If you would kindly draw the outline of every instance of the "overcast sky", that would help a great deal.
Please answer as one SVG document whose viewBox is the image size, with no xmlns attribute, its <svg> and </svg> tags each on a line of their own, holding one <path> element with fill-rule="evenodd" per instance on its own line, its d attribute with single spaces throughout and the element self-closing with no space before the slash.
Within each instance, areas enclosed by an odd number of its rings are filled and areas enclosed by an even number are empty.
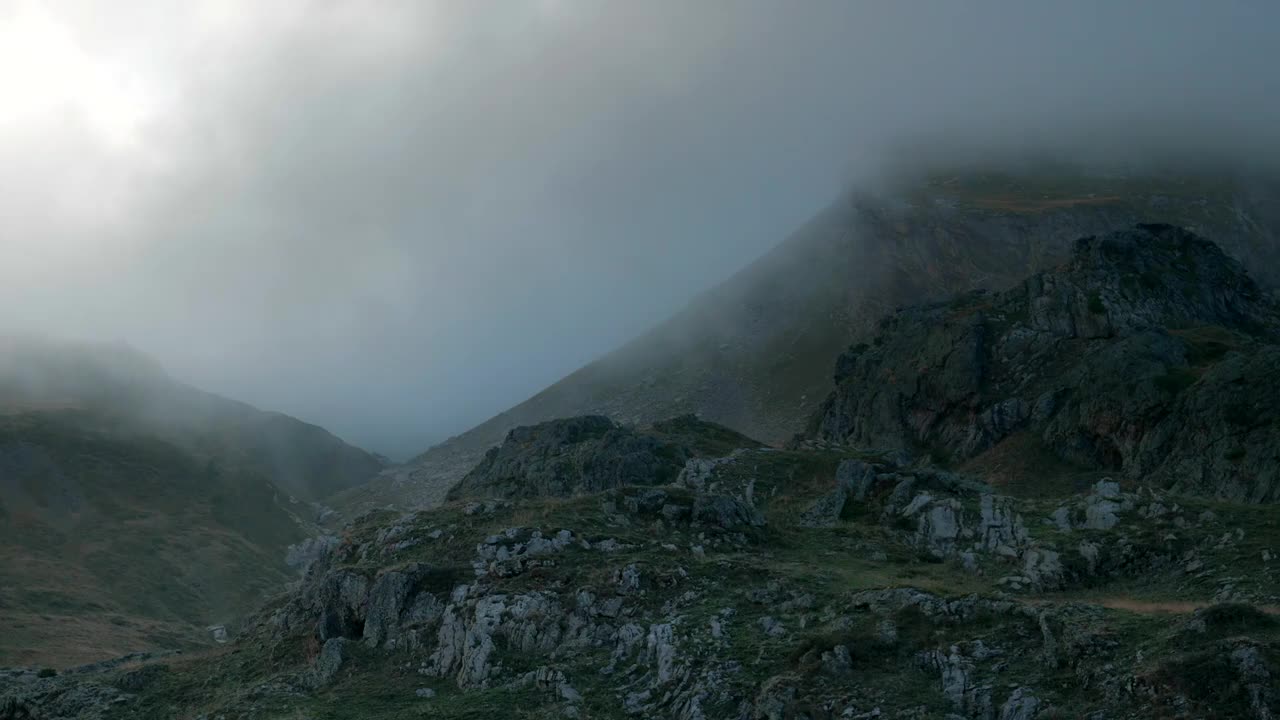
<svg viewBox="0 0 1280 720">
<path fill-rule="evenodd" d="M 1141 117 L 1145 133 L 1189 117 L 1234 139 L 1277 125 L 1280 4 L 1273 2 L 969 2 L 681 0 L 385 1 L 195 0 L 0 2 L 0 327 L 126 341 L 157 357 L 176 377 L 214 391 L 317 422 L 358 443 L 402 458 L 504 409 L 663 318 L 782 239 L 904 135 L 941 132 L 1017 144 L 1066 128 L 1132 128 Z"/>
</svg>

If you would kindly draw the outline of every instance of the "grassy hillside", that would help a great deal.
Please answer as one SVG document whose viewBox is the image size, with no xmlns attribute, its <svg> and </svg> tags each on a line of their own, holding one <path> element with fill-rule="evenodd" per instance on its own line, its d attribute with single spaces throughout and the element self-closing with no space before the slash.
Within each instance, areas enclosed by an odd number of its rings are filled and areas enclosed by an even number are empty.
<svg viewBox="0 0 1280 720">
<path fill-rule="evenodd" d="M 383 468 L 381 459 L 341 441 L 320 427 L 197 390 L 172 380 L 154 361 L 124 346 L 77 344 L 34 338 L 0 337 L 0 626 L 0 664 L 73 664 L 145 649 L 184 647 L 211 642 L 207 625 L 229 623 L 292 575 L 284 563 L 287 546 L 302 539 L 315 512 L 309 500 L 365 480 Z"/>
<path fill-rule="evenodd" d="M 161 440 L 92 430 L 99 420 L 77 411 L 0 416 L 0 623 L 7 629 L 0 637 L 0 663 L 67 665 L 154 647 L 187 647 L 208 641 L 207 625 L 230 621 L 288 578 L 283 561 L 286 546 L 303 538 L 302 526 L 287 499 L 266 477 L 193 454 Z"/>
</svg>

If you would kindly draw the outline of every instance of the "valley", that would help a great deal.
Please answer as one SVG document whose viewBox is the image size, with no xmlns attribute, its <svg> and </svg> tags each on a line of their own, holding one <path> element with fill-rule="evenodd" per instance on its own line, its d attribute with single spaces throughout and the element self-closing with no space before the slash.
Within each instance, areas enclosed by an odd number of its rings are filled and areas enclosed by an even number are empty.
<svg viewBox="0 0 1280 720">
<path fill-rule="evenodd" d="M 513 429 L 432 508 L 365 511 L 326 539 L 302 576 L 237 625 L 233 642 L 224 646 L 42 674 L 33 669 L 0 672 L 9 717 L 152 718 L 670 717 L 811 720 L 842 718 L 1268 718 L 1280 708 L 1273 677 L 1280 665 L 1280 518 L 1274 510 L 1280 432 L 1271 364 L 1280 340 L 1280 316 L 1274 297 L 1214 242 L 1175 226 L 1147 224 L 1076 240 L 1067 259 L 999 292 L 971 292 L 890 313 L 835 360 L 834 386 L 803 428 L 779 448 L 692 414 L 635 426 L 598 416 L 567 417 Z"/>
</svg>

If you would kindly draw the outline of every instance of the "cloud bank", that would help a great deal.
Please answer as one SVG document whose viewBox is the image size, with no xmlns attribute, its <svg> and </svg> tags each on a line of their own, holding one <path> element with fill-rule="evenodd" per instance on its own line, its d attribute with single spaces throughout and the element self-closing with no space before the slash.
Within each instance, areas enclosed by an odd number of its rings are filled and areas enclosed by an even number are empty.
<svg viewBox="0 0 1280 720">
<path fill-rule="evenodd" d="M 881 166 L 887 154 L 911 161 L 961 147 L 1010 154 L 1050 145 L 1103 157 L 1146 149 L 1257 159 L 1274 157 L 1280 102 L 1280 52 L 1272 46 L 1280 8 L 1269 2 L 887 3 L 715 1 L 355 2 L 37 2 L 0 1 L 0 327 L 128 342 L 157 357 L 175 376 L 214 391 L 312 420 L 372 449 L 403 458 L 514 403 L 663 318 L 779 241 L 850 182 Z"/>
</svg>

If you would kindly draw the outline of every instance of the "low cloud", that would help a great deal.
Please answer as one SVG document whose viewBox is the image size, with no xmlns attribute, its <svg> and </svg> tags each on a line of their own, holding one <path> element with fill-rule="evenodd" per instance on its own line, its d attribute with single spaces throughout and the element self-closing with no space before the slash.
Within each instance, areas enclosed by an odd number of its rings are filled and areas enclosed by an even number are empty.
<svg viewBox="0 0 1280 720">
<path fill-rule="evenodd" d="M 384 2 L 123 2 L 25 3 L 0 1 L 0 27 L 44 34 L 45 42 L 8 53 L 0 80 L 0 240 L 8 252 L 0 276 L 0 325 L 80 337 L 129 341 L 193 384 L 318 422 L 376 450 L 402 457 L 511 405 L 654 323 L 763 252 L 833 198 L 841 186 L 891 163 L 1021 156 L 1047 147 L 1060 155 L 1103 160 L 1161 155 L 1271 162 L 1280 107 L 1280 60 L 1271 37 L 1280 9 L 1262 2 L 909 3 L 785 2 Z"/>
</svg>

